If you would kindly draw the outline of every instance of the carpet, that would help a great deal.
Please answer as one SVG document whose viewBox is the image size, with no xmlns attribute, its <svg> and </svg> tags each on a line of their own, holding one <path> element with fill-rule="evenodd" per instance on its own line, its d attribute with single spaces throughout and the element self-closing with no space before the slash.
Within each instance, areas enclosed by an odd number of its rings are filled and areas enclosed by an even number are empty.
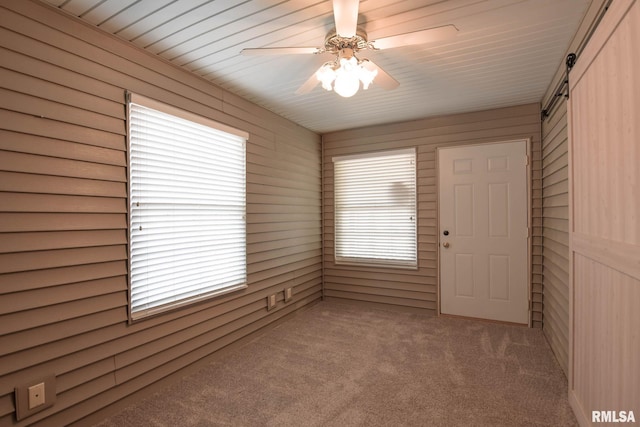
<svg viewBox="0 0 640 427">
<path fill-rule="evenodd" d="M 540 330 L 488 322 L 417 314 L 331 301 L 318 303 L 210 364 L 153 395 L 130 406 L 100 423 L 100 427 L 145 426 L 434 426 L 567 426 L 578 425 L 567 400 L 567 381 Z"/>
</svg>

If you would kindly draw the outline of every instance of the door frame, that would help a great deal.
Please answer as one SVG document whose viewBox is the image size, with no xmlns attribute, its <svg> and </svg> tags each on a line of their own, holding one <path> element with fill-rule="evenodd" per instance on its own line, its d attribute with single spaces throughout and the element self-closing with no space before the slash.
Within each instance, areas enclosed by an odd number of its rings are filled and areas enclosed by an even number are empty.
<svg viewBox="0 0 640 427">
<path fill-rule="evenodd" d="M 532 245 L 533 247 L 532 218 L 533 209 L 532 196 L 532 165 L 531 138 L 517 138 L 519 139 L 501 140 L 493 140 L 470 144 L 466 143 L 457 143 L 445 145 L 438 145 L 435 150 L 436 151 L 435 162 L 436 178 L 436 243 L 437 249 L 436 253 L 437 259 L 437 316 L 441 316 L 441 296 L 442 292 L 441 269 L 441 242 L 440 219 L 440 167 L 439 158 L 441 149 L 484 146 L 488 145 L 517 142 L 525 142 L 527 156 L 526 169 L 527 193 L 526 201 L 527 221 L 528 232 L 527 241 L 527 275 L 528 315 L 528 327 L 532 327 L 532 278 L 533 256 Z"/>
</svg>

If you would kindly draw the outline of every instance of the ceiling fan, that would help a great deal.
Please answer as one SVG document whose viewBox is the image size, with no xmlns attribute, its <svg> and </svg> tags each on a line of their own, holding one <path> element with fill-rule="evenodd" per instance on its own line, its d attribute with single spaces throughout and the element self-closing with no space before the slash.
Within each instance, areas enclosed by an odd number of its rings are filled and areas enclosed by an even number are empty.
<svg viewBox="0 0 640 427">
<path fill-rule="evenodd" d="M 363 50 L 379 50 L 411 45 L 422 44 L 445 39 L 455 36 L 458 30 L 454 25 L 448 25 L 412 32 L 401 34 L 369 41 L 366 32 L 357 26 L 359 0 L 333 0 L 333 9 L 335 28 L 327 34 L 323 47 L 293 47 L 253 48 L 243 49 L 241 53 L 247 55 L 314 54 L 322 54 L 327 53 L 335 55 L 335 59 L 325 63 L 297 90 L 295 94 L 304 94 L 313 90 L 318 83 L 322 83 L 323 88 L 329 91 L 333 90 L 343 97 L 353 96 L 359 89 L 361 83 L 364 90 L 375 80 L 376 84 L 387 90 L 394 89 L 399 86 L 399 82 L 370 60 L 365 58 L 360 58 L 356 55 Z"/>
</svg>

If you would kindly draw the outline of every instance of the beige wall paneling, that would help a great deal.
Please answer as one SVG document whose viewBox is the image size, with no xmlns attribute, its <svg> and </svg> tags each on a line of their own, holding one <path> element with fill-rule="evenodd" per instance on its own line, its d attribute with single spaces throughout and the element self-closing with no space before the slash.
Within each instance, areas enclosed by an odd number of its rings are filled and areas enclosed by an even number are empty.
<svg viewBox="0 0 640 427">
<path fill-rule="evenodd" d="M 621 411 L 633 411 L 637 422 L 640 413 L 640 336 L 637 331 L 640 320 L 640 200 L 640 145 L 640 124 L 637 119 L 640 108 L 640 61 L 637 54 L 637 44 L 640 39 L 640 2 L 631 0 L 613 2 L 570 75 L 569 123 L 570 209 L 570 317 L 569 398 L 581 425 L 591 425 L 593 411 L 615 411 L 618 418 Z"/>
<path fill-rule="evenodd" d="M 543 136 L 542 157 L 543 215 L 543 305 L 544 333 L 560 364 L 566 374 L 568 361 L 569 281 L 568 193 L 568 154 L 566 104 L 564 100 L 559 102 L 550 116 L 546 118 L 542 125 Z"/>
<path fill-rule="evenodd" d="M 38 2 L 0 0 L 0 426 L 88 424 L 85 417 L 95 421 L 110 411 L 109 406 L 193 364 L 201 363 L 215 352 L 321 298 L 321 137 L 188 73 Z M 249 289 L 129 325 L 127 321 L 127 262 L 125 89 L 249 132 L 247 151 L 247 240 Z M 54 406 L 22 421 L 15 423 L 13 387 L 49 374 L 57 375 L 57 400 Z M 266 296 L 278 293 L 278 309 L 266 312 Z M 283 288 L 294 287 L 294 300 L 284 304 Z"/>
<path fill-rule="evenodd" d="M 568 373 L 569 313 L 569 238 L 568 225 L 569 221 L 568 206 L 568 158 L 567 105 L 563 96 L 542 122 L 542 249 L 542 281 L 543 331 L 560 365 L 566 374 Z M 602 12 L 607 0 L 595 0 L 591 4 L 566 53 L 577 52 Z M 557 83 L 565 79 L 566 69 L 564 57 L 543 100 L 545 106 L 551 98 L 556 97 Z"/>
<path fill-rule="evenodd" d="M 532 182 L 532 220 L 533 226 L 532 271 L 533 293 L 532 297 L 533 321 L 534 326 L 541 326 L 541 300 L 541 232 L 541 145 L 539 111 L 538 103 L 487 111 L 437 117 L 402 123 L 398 123 L 330 133 L 323 136 L 324 210 L 324 272 L 325 296 L 366 302 L 390 304 L 409 308 L 426 310 L 436 314 L 438 299 L 437 220 L 436 147 L 461 145 L 531 138 Z M 334 263 L 333 226 L 333 165 L 331 160 L 334 156 L 417 146 L 418 164 L 418 256 L 419 266 L 417 270 L 378 268 L 338 265 Z"/>
</svg>

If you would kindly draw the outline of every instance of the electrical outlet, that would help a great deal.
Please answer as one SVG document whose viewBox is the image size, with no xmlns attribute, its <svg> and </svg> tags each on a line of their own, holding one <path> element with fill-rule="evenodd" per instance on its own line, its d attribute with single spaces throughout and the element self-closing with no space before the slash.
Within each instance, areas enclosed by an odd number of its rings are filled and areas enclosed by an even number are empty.
<svg viewBox="0 0 640 427">
<path fill-rule="evenodd" d="M 273 295 L 269 295 L 267 299 L 268 299 L 267 304 L 267 309 L 269 310 L 273 309 L 276 305 L 277 300 L 276 299 L 276 294 L 271 294 Z"/>
<path fill-rule="evenodd" d="M 15 388 L 15 396 L 16 418 L 18 421 L 30 416 L 50 407 L 55 403 L 56 397 L 55 375 L 49 375 L 21 385 Z"/>
<path fill-rule="evenodd" d="M 284 289 L 284 301 L 287 302 L 292 299 L 292 287 L 290 287 Z"/>
</svg>

